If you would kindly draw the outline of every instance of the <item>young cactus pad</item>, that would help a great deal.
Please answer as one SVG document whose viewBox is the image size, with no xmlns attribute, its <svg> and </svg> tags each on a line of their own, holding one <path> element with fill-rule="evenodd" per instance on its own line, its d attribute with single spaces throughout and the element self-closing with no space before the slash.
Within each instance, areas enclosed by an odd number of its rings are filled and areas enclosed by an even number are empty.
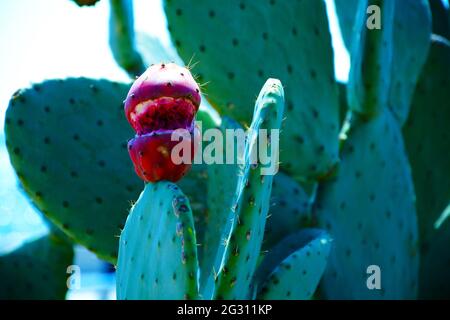
<svg viewBox="0 0 450 320">
<path fill-rule="evenodd" d="M 192 213 L 188 199 L 182 192 L 177 185 L 169 182 L 162 181 L 157 183 L 150 183 L 146 185 L 144 190 L 131 210 L 120 238 L 119 255 L 117 269 L 117 298 L 125 300 L 142 299 L 198 299 L 198 263 L 196 238 Z"/>
<path fill-rule="evenodd" d="M 258 158 L 256 163 L 252 163 L 252 156 L 257 149 L 262 147 L 261 139 L 258 139 L 263 129 L 267 130 L 269 136 L 267 146 L 267 153 L 278 155 L 277 144 L 272 138 L 273 134 L 272 129 L 280 130 L 284 107 L 284 95 L 283 88 L 278 80 L 269 79 L 265 84 L 260 93 L 255 105 L 254 115 L 245 147 L 244 156 L 244 166 L 239 177 L 235 196 L 230 214 L 230 226 L 229 231 L 225 230 L 224 238 L 225 252 L 219 248 L 218 253 L 221 263 L 215 283 L 214 298 L 219 299 L 243 299 L 248 298 L 251 280 L 258 261 L 268 212 L 269 208 L 273 177 L 276 172 L 272 172 L 266 175 L 261 174 L 264 166 Z M 277 165 L 278 157 L 270 159 Z"/>
<path fill-rule="evenodd" d="M 289 240 L 297 240 L 295 244 L 297 248 L 294 252 L 289 252 L 287 256 L 274 268 L 270 274 L 261 285 L 257 299 L 296 300 L 304 300 L 311 299 L 318 285 L 327 264 L 327 261 L 331 246 L 331 239 L 327 233 L 316 230 L 305 229 L 294 235 L 287 241 L 282 241 L 279 245 L 274 248 L 273 252 L 268 254 L 264 259 L 264 261 L 276 260 L 273 258 L 282 256 L 289 248 Z M 310 238 L 308 242 L 304 243 L 307 238 Z"/>
</svg>

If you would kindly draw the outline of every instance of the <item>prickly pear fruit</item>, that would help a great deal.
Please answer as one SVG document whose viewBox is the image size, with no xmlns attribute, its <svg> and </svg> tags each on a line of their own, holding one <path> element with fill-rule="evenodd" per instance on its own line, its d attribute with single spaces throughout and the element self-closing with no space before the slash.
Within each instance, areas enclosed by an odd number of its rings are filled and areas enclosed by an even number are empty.
<svg viewBox="0 0 450 320">
<path fill-rule="evenodd" d="M 166 64 L 162 63 L 150 67 L 135 81 L 131 88 L 125 101 L 125 112 L 128 120 L 134 129 L 139 134 L 148 133 L 160 129 L 173 129 L 180 128 L 189 129 L 196 112 L 198 110 L 201 100 L 199 87 L 191 75 L 190 71 L 173 63 Z"/>
<path fill-rule="evenodd" d="M 201 102 L 200 89 L 188 69 L 172 63 L 167 64 L 161 63 L 150 67 L 135 81 L 130 90 L 125 101 L 125 113 L 129 122 L 138 135 L 128 143 L 129 154 L 134 164 L 136 173 L 145 181 L 152 182 L 163 180 L 178 181 L 190 169 L 195 153 L 196 132 L 194 122 L 195 115 Z M 172 155 L 179 143 L 181 149 L 176 155 L 180 159 L 174 159 Z M 185 131 L 178 134 L 174 131 L 181 128 Z M 191 154 L 182 154 L 186 149 Z"/>
<path fill-rule="evenodd" d="M 162 180 L 177 181 L 181 179 L 190 169 L 195 153 L 198 140 L 198 129 L 194 129 L 194 133 L 187 135 L 183 135 L 181 144 L 185 144 L 185 148 L 180 148 L 180 152 L 176 154 L 182 161 L 182 157 L 186 157 L 186 163 L 176 163 L 173 161 L 172 152 L 179 141 L 171 139 L 172 131 L 155 132 L 143 135 L 139 135 L 128 142 L 128 148 L 130 156 L 134 164 L 135 171 L 140 178 L 144 180 L 153 182 Z M 190 151 L 188 155 L 182 153 L 186 150 Z"/>
</svg>

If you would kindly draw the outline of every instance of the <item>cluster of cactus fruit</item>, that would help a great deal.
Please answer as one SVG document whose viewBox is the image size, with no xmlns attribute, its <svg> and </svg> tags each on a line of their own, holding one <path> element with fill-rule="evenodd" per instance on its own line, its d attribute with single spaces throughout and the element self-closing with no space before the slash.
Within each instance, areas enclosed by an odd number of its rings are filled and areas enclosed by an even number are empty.
<svg viewBox="0 0 450 320">
<path fill-rule="evenodd" d="M 53 226 L 49 238 L 31 244 L 49 255 L 71 257 L 69 239 L 117 266 L 117 299 L 405 299 L 450 297 L 449 255 L 450 227 L 445 211 L 450 201 L 450 137 L 448 133 L 450 54 L 448 9 L 438 0 L 334 0 L 344 41 L 352 57 L 348 84 L 337 83 L 334 76 L 332 46 L 325 2 L 316 0 L 241 1 L 165 0 L 164 5 L 172 40 L 182 60 L 199 60 L 194 70 L 199 82 L 210 82 L 204 89 L 209 104 L 221 115 L 218 123 L 210 108 L 200 107 L 200 91 L 189 70 L 174 64 L 145 60 L 138 52 L 134 38 L 131 0 L 110 0 L 113 21 L 128 28 L 111 28 L 110 41 L 115 59 L 131 75 L 143 73 L 142 65 L 154 64 L 132 85 L 84 78 L 46 81 L 15 93 L 7 110 L 5 128 L 9 155 L 24 190 Z M 173 147 L 168 136 L 176 129 L 188 129 L 195 150 L 195 120 L 205 129 L 250 129 L 242 155 L 245 164 L 174 164 L 167 156 Z M 264 176 L 250 160 L 260 129 L 280 129 L 280 173 Z M 58 262 L 49 267 L 53 273 L 40 279 L 17 278 L 25 296 L 42 285 L 45 297 L 61 297 L 61 284 L 52 279 L 66 273 L 58 257 Z M 0 276 L 26 268 L 33 250 L 23 249 L 0 258 Z M 381 9 L 382 29 L 366 29 L 367 8 L 375 4 Z M 381 272 L 381 289 L 367 287 L 368 267 L 376 265 Z M 20 293 L 1 288 L 0 297 L 20 297 Z M 134 174 L 127 147 L 138 176 L 146 182 L 141 194 L 142 181 Z M 54 260 L 37 257 L 41 266 Z"/>
</svg>

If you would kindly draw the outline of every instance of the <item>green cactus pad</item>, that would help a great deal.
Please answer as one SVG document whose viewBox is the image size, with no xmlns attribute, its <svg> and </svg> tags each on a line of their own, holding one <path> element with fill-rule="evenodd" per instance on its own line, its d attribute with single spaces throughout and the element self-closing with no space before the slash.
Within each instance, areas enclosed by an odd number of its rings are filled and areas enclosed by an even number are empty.
<svg viewBox="0 0 450 320">
<path fill-rule="evenodd" d="M 184 195 L 178 186 L 172 183 L 162 181 L 162 182 L 146 184 L 145 188 L 130 212 L 124 229 L 120 237 L 119 254 L 117 269 L 117 298 L 122 300 L 149 299 L 198 299 L 198 289 L 197 282 L 198 270 L 197 247 L 193 217 L 188 198 Z"/>
<path fill-rule="evenodd" d="M 450 242 L 450 236 L 448 222 L 440 227 L 448 231 L 438 230 L 433 226 L 450 201 L 450 140 L 448 120 L 450 119 L 450 84 L 449 80 L 450 70 L 450 44 L 445 40 L 437 37 L 433 39 L 429 56 L 418 83 L 411 107 L 411 113 L 403 129 L 405 140 L 405 145 L 410 159 L 417 198 L 417 210 L 419 219 L 422 261 L 421 259 L 420 295 L 427 298 L 450 297 L 450 289 L 448 285 L 450 278 L 446 272 L 440 273 L 447 268 L 450 261 L 448 246 Z"/>
<path fill-rule="evenodd" d="M 285 174 L 280 171 L 274 178 L 271 196 L 271 204 L 265 230 L 263 246 L 263 250 L 268 250 L 287 235 L 297 231 L 301 228 L 312 224 L 311 210 L 311 198 L 301 185 Z"/>
<path fill-rule="evenodd" d="M 224 138 L 224 143 L 234 143 L 234 154 L 233 163 L 225 164 L 225 157 L 226 153 L 222 151 L 224 164 L 211 164 L 207 166 L 208 178 L 207 219 L 204 238 L 201 244 L 202 253 L 200 262 L 202 272 L 201 275 L 201 285 L 206 284 L 207 279 L 217 271 L 219 266 L 214 265 L 218 248 L 221 244 L 222 238 L 222 233 L 227 223 L 227 220 L 231 211 L 232 204 L 238 181 L 239 167 L 237 161 L 238 157 L 237 142 L 235 138 L 230 141 L 226 139 L 225 129 L 242 129 L 240 125 L 228 117 L 223 117 L 220 130 Z"/>
<path fill-rule="evenodd" d="M 365 117 L 372 117 L 379 113 L 381 109 L 387 105 L 388 94 L 390 85 L 393 29 L 393 22 L 395 2 L 390 0 L 367 0 L 359 2 L 354 28 L 354 38 L 352 43 L 351 56 L 351 65 L 347 89 L 348 100 L 349 108 Z M 380 9 L 380 29 L 369 29 L 367 25 L 368 20 L 366 11 L 368 7 L 374 5 Z"/>
<path fill-rule="evenodd" d="M 389 95 L 389 106 L 399 121 L 402 126 L 406 120 L 410 109 L 411 102 L 417 82 L 429 52 L 431 33 L 431 17 L 429 5 L 427 0 L 396 0 L 393 42 L 393 49 L 391 79 L 391 85 Z"/>
<path fill-rule="evenodd" d="M 429 48 L 429 40 L 431 36 L 431 18 L 428 0 L 398 0 L 386 2 L 390 4 L 395 4 L 393 23 L 388 21 L 386 27 L 393 28 L 391 38 L 391 47 L 392 60 L 380 57 L 381 64 L 380 71 L 385 70 L 385 75 L 380 74 L 381 79 L 390 79 L 390 84 L 386 82 L 380 82 L 371 77 L 367 79 L 371 89 L 379 85 L 380 93 L 371 98 L 383 97 L 388 93 L 389 106 L 401 124 L 405 122 L 408 115 L 411 100 L 420 72 L 426 59 Z M 368 17 L 365 10 L 367 6 L 364 1 L 360 2 L 361 6 L 358 10 L 358 1 L 352 0 L 334 0 L 344 41 L 349 51 L 357 50 L 351 46 L 355 41 L 351 37 L 356 36 L 359 42 L 358 33 L 352 32 L 358 13 L 360 19 L 358 25 L 363 32 L 370 34 L 371 30 L 367 30 L 365 23 Z M 360 65 L 359 57 L 352 52 L 353 63 Z M 382 31 L 386 29 L 382 23 Z M 362 81 L 355 84 L 361 85 Z M 369 1 L 374 3 L 379 1 Z M 369 47 L 369 55 L 371 51 Z"/>
<path fill-rule="evenodd" d="M 132 0 L 110 0 L 110 11 L 109 34 L 109 43 L 113 56 L 118 64 L 132 77 L 141 75 L 146 69 L 142 58 L 136 49 L 135 42 L 134 24 L 133 5 Z"/>
<path fill-rule="evenodd" d="M 295 232 L 291 233 L 283 238 L 268 249 L 269 250 L 264 251 L 261 262 L 256 271 L 252 283 L 252 289 L 257 291 L 262 285 L 276 267 L 288 256 L 306 245 L 315 239 L 326 235 L 325 231 L 321 229 L 309 228 L 304 228 L 302 229 L 298 228 Z"/>
<path fill-rule="evenodd" d="M 243 159 L 245 164 L 239 177 L 229 221 L 230 227 L 226 229 L 224 239 L 225 251 L 219 250 L 218 256 L 221 262 L 215 285 L 214 298 L 219 299 L 244 299 L 248 297 L 250 283 L 258 261 L 263 237 L 266 220 L 269 209 L 273 177 L 274 172 L 261 172 L 268 167 L 262 163 L 259 157 L 256 162 L 252 160 L 252 154 L 257 151 L 257 143 L 260 149 L 263 143 L 259 139 L 262 129 L 267 129 L 269 135 L 273 136 L 271 129 L 279 130 L 283 116 L 284 102 L 283 88 L 278 80 L 269 79 L 262 89 L 256 102 L 254 116 L 245 147 Z M 277 144 L 269 137 L 270 143 L 266 143 L 269 155 L 273 149 L 277 155 Z M 277 159 L 270 159 L 277 164 Z"/>
<path fill-rule="evenodd" d="M 131 204 L 138 196 L 143 184 L 133 171 L 133 166 L 127 152 L 127 140 L 133 137 L 134 133 L 124 117 L 122 102 L 128 91 L 128 85 L 102 80 L 79 79 L 50 80 L 27 89 L 18 91 L 12 98 L 6 113 L 5 126 L 6 142 L 11 161 L 26 192 L 37 207 L 54 223 L 73 239 L 109 262 L 115 263 L 117 256 L 118 240 Z M 202 190 L 206 191 L 206 177 L 202 174 L 204 167 L 194 165 L 190 173 L 180 182 L 180 186 L 189 191 L 191 202 L 194 208 L 205 208 Z"/>
<path fill-rule="evenodd" d="M 0 256 L 0 299 L 5 300 L 29 299 L 48 300 L 65 299 L 67 288 L 66 282 L 70 275 L 67 272 L 68 268 L 73 262 L 73 249 L 71 244 L 58 237 L 53 234 L 49 234 L 38 239 L 26 243 L 14 251 L 6 255 Z"/>
<path fill-rule="evenodd" d="M 172 39 L 182 59 L 195 65 L 193 72 L 197 74 L 199 81 L 208 83 L 205 87 L 208 99 L 221 114 L 229 115 L 245 125 L 249 125 L 253 112 L 252 106 L 257 91 L 268 77 L 278 77 L 286 87 L 286 109 L 280 148 L 281 154 L 282 169 L 299 179 L 313 179 L 324 176 L 338 160 L 339 109 L 338 104 L 338 92 L 334 77 L 333 54 L 325 4 L 323 1 L 296 1 L 288 0 L 266 1 L 249 1 L 231 0 L 222 2 L 202 0 L 195 1 L 183 0 L 165 1 L 165 8 Z"/>
<path fill-rule="evenodd" d="M 359 0 L 334 0 L 335 7 L 338 18 L 340 29 L 345 46 L 350 50 L 353 36 L 354 35 L 353 30 L 357 12 Z"/>
<path fill-rule="evenodd" d="M 287 257 L 283 259 L 281 263 L 276 266 L 264 282 L 259 290 L 258 299 L 279 300 L 305 300 L 310 299 L 314 293 L 326 267 L 331 245 L 331 239 L 326 233 L 322 232 L 315 235 L 311 234 L 297 236 L 297 250 L 289 253 Z M 273 255 L 280 255 L 279 251 L 285 251 L 290 248 L 283 245 L 287 244 L 282 241 L 283 247 L 277 246 L 277 251 L 274 249 Z M 305 246 L 305 242 L 309 237 L 309 240 Z"/>
<path fill-rule="evenodd" d="M 450 18 L 449 20 L 450 11 L 444 4 L 443 0 L 429 0 L 430 7 L 432 14 L 432 30 L 433 34 L 434 34 L 447 38 L 445 39 L 450 39 Z"/>
<path fill-rule="evenodd" d="M 414 205 L 415 199 L 411 174 L 398 123 L 389 110 L 385 109 L 379 116 L 368 122 L 358 119 L 354 120 L 349 137 L 343 146 L 341 163 L 336 179 L 323 184 L 319 189 L 314 213 L 321 227 L 327 230 L 335 241 L 330 256 L 328 266 L 323 279 L 323 292 L 326 298 L 335 299 L 412 299 L 416 297 L 418 282 L 418 265 L 419 259 L 416 210 Z M 368 277 L 367 268 L 374 264 L 381 268 L 382 290 L 369 290 L 366 284 Z"/>
</svg>

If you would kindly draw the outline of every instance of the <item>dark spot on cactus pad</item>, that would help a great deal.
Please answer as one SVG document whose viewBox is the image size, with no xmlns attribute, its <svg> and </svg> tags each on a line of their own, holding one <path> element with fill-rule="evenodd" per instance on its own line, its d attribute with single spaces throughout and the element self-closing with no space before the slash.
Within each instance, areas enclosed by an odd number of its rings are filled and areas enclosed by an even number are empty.
<svg viewBox="0 0 450 320">
<path fill-rule="evenodd" d="M 232 40 L 232 45 L 236 47 L 236 45 L 237 47 L 239 43 L 238 39 L 234 38 Z"/>
<path fill-rule="evenodd" d="M 45 137 L 44 140 L 44 144 L 48 144 L 46 145 L 50 144 L 50 138 L 49 137 Z"/>
<path fill-rule="evenodd" d="M 102 204 L 103 202 L 102 198 L 100 197 L 96 197 L 95 201 L 96 201 L 97 204 Z"/>
<path fill-rule="evenodd" d="M 200 45 L 199 48 L 200 52 L 202 52 L 202 53 L 206 51 L 206 49 L 204 45 Z"/>
<path fill-rule="evenodd" d="M 75 99 L 74 98 L 70 98 L 69 101 L 69 102 L 71 105 L 75 104 Z"/>
<path fill-rule="evenodd" d="M 73 137 L 74 140 L 77 141 L 79 140 L 79 135 L 78 134 L 74 134 Z"/>
<path fill-rule="evenodd" d="M 68 208 L 69 206 L 69 202 L 67 201 L 63 201 L 62 205 L 63 205 L 64 208 Z"/>
<path fill-rule="evenodd" d="M 177 16 L 181 16 L 182 14 L 182 10 L 179 8 L 177 8 L 175 12 Z"/>
<path fill-rule="evenodd" d="M 292 65 L 289 65 L 288 64 L 287 69 L 288 74 L 292 74 L 293 73 L 293 69 Z"/>
<path fill-rule="evenodd" d="M 47 171 L 47 167 L 44 165 L 42 165 L 40 169 L 41 172 L 44 173 Z"/>
<path fill-rule="evenodd" d="M 86 234 L 89 235 L 93 235 L 94 231 L 93 230 L 88 228 L 87 230 L 86 228 Z"/>
<path fill-rule="evenodd" d="M 17 122 L 18 126 L 22 126 L 24 123 L 25 122 L 21 119 L 18 119 Z"/>
<path fill-rule="evenodd" d="M 268 39 L 268 35 L 265 31 L 262 35 L 262 37 L 265 41 L 266 40 Z"/>
<path fill-rule="evenodd" d="M 103 121 L 102 120 L 98 120 L 97 122 L 97 126 L 103 126 Z"/>
</svg>

